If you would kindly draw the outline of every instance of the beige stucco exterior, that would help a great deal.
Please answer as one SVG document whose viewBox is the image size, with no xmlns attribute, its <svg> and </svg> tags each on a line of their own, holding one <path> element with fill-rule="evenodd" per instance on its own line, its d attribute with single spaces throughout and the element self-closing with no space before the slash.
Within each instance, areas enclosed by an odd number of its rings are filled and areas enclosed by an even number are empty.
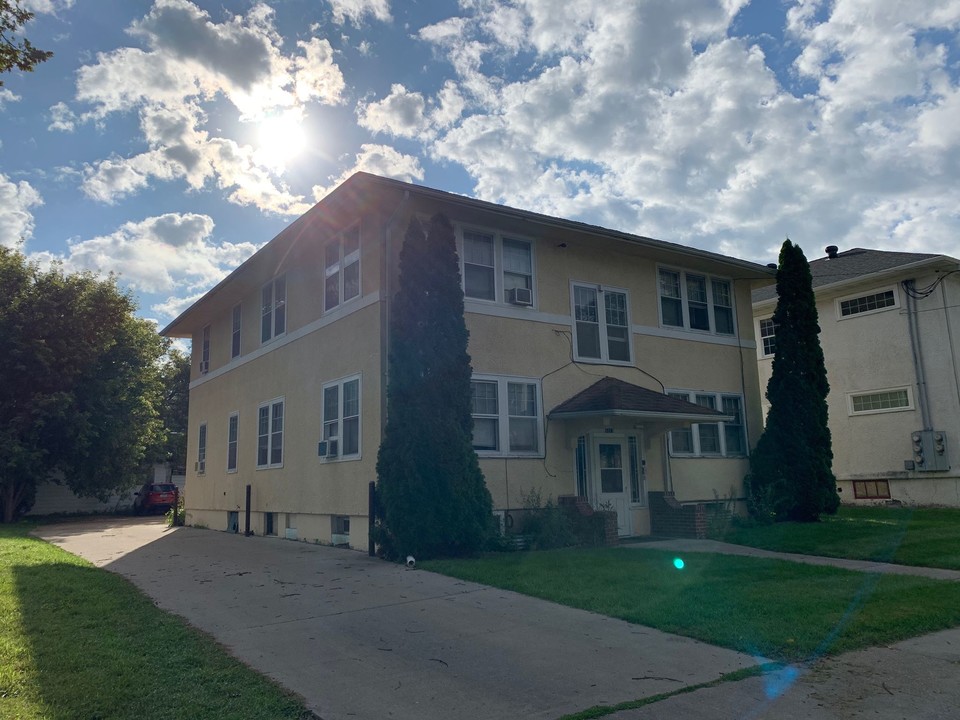
<svg viewBox="0 0 960 720">
<path fill-rule="evenodd" d="M 617 416 L 551 420 L 550 410 L 606 375 L 660 393 L 664 388 L 729 394 L 742 399 L 746 445 L 753 447 L 762 423 L 750 297 L 752 287 L 772 281 L 768 271 L 756 265 L 692 249 L 496 206 L 366 175 L 355 176 L 272 241 L 165 330 L 168 335 L 190 337 L 193 344 L 186 497 L 187 522 L 217 529 L 243 528 L 247 486 L 251 486 L 251 532 L 274 534 L 323 543 L 348 541 L 351 547 L 366 548 L 368 484 L 376 479 L 376 456 L 385 419 L 389 302 L 397 288 L 400 243 L 410 218 L 445 212 L 459 232 L 470 229 L 517 238 L 531 244 L 533 289 L 531 306 L 466 298 L 465 307 L 473 370 L 478 378 L 499 378 L 536 385 L 540 439 L 537 453 L 478 452 L 496 510 L 505 512 L 522 507 L 524 494 L 537 489 L 543 498 L 578 494 L 577 444 L 617 443 L 644 462 L 639 501 L 625 497 L 622 508 L 630 534 L 649 534 L 648 491 L 671 490 L 682 503 L 741 496 L 745 456 L 669 458 L 666 435 L 681 422 Z M 663 267 L 699 273 L 728 282 L 734 296 L 735 334 L 722 334 L 665 327 L 659 318 L 658 269 Z M 575 358 L 572 283 L 583 283 L 627 294 L 630 362 L 615 363 Z M 323 437 L 323 385 L 347 378 L 360 380 L 360 449 L 356 457 L 318 458 L 318 443 Z M 360 222 L 360 294 L 332 311 L 324 311 L 324 243 Z M 282 465 L 257 468 L 258 408 L 283 400 Z M 261 289 L 280 276 L 286 279 L 286 329 L 280 336 L 261 343 Z M 238 414 L 237 469 L 227 471 L 229 417 Z M 231 359 L 233 307 L 242 307 L 241 356 Z M 203 327 L 210 326 L 209 367 L 201 373 Z M 201 424 L 206 426 L 206 459 L 201 473 L 198 459 Z M 349 518 L 349 534 L 335 533 L 344 518 Z M 594 457 L 586 471 L 596 475 Z"/>
<path fill-rule="evenodd" d="M 960 279 L 947 273 L 957 269 L 957 260 L 938 257 L 917 264 L 817 289 L 817 307 L 830 391 L 828 405 L 834 456 L 833 468 L 843 503 L 870 504 L 892 500 L 914 505 L 960 505 L 960 381 L 955 340 L 960 339 L 960 316 L 956 310 L 960 297 Z M 946 454 L 949 471 L 920 471 L 904 465 L 913 461 L 912 433 L 925 428 L 921 404 L 927 403 L 930 429 L 946 433 Z M 907 392 L 908 406 L 864 412 L 853 411 L 852 396 L 902 390 Z M 839 302 L 889 291 L 894 292 L 895 306 L 841 317 Z M 912 279 L 916 288 L 936 287 L 930 295 L 915 301 L 918 344 L 911 344 L 908 300 L 901 282 Z M 761 388 L 765 388 L 772 372 L 772 357 L 764 356 L 762 345 L 757 352 Z M 861 483 L 855 490 L 854 483 L 878 480 L 888 483 L 889 497 L 856 497 L 874 492 Z M 755 305 L 758 335 L 760 320 L 772 316 L 775 301 Z M 924 385 L 918 384 L 917 363 L 921 365 Z"/>
</svg>

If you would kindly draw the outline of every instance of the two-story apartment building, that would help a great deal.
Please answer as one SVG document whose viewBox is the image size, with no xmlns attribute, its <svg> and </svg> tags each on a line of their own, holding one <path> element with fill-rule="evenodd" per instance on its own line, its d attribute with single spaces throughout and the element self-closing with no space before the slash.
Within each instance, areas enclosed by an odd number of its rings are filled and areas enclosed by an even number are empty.
<svg viewBox="0 0 960 720">
<path fill-rule="evenodd" d="M 828 405 L 834 455 L 833 467 L 843 503 L 872 503 L 896 500 L 909 504 L 960 505 L 960 376 L 955 341 L 960 339 L 960 262 L 944 255 L 881 251 L 855 248 L 842 252 L 834 245 L 826 248 L 827 256 L 810 262 L 830 391 Z M 771 373 L 777 330 L 771 318 L 776 306 L 776 290 L 772 285 L 753 292 L 761 389 L 765 389 Z"/>
<path fill-rule="evenodd" d="M 374 480 L 377 451 L 385 423 L 391 301 L 397 290 L 399 249 L 410 218 L 445 213 L 456 229 L 473 371 L 474 445 L 496 508 L 507 524 L 525 493 L 537 488 L 543 496 L 582 495 L 595 506 L 616 508 L 621 535 L 649 534 L 651 496 L 669 494 L 681 504 L 741 496 L 747 454 L 762 429 L 750 292 L 755 286 L 772 283 L 772 272 L 759 265 L 671 243 L 510 208 L 358 172 L 297 220 L 169 325 L 162 333 L 193 340 L 186 502 L 188 523 L 236 529 L 245 510 L 248 485 L 253 532 L 367 547 L 369 482 Z"/>
</svg>

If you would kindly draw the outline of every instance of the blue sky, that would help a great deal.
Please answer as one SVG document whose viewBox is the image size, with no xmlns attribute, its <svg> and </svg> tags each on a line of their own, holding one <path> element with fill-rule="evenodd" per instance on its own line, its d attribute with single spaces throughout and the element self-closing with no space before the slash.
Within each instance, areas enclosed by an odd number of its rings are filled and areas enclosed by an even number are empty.
<svg viewBox="0 0 960 720">
<path fill-rule="evenodd" d="M 828 245 L 960 254 L 960 0 L 804 0 L 799 2 L 724 0 L 459 0 L 312 0 L 189 2 L 185 0 L 22 0 L 37 15 L 26 30 L 34 44 L 56 54 L 32 73 L 5 73 L 0 93 L 0 245 L 17 244 L 40 263 L 60 259 L 67 268 L 114 272 L 139 298 L 141 314 L 164 324 L 346 177 L 360 169 L 489 200 L 759 261 L 771 262 L 788 235 L 813 259 Z"/>
</svg>

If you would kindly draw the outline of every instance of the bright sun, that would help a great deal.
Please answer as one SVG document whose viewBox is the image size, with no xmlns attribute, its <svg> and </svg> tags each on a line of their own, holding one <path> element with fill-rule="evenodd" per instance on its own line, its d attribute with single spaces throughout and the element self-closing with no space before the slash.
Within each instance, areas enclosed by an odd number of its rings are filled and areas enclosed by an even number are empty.
<svg viewBox="0 0 960 720">
<path fill-rule="evenodd" d="M 288 112 L 268 117 L 259 122 L 258 133 L 258 153 L 261 161 L 268 165 L 277 166 L 284 165 L 302 151 L 306 144 L 306 134 L 302 125 L 302 116 L 299 112 Z"/>
</svg>

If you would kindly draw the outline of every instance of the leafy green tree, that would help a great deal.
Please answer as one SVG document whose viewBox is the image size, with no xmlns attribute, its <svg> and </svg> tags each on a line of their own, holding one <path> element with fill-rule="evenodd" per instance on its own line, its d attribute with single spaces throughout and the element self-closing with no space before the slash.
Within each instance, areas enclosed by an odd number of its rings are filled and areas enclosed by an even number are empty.
<svg viewBox="0 0 960 720">
<path fill-rule="evenodd" d="M 0 0 L 0 73 L 11 71 L 14 68 L 30 73 L 36 65 L 49 59 L 53 53 L 35 48 L 28 39 L 17 37 L 22 27 L 34 17 L 34 13 L 24 9 L 20 0 Z M 0 81 L 0 87 L 4 82 Z"/>
<path fill-rule="evenodd" d="M 148 458 L 158 462 L 169 462 L 175 474 L 185 474 L 186 456 L 189 388 L 191 362 L 190 356 L 174 348 L 170 348 L 165 359 L 159 366 L 160 380 L 162 384 L 162 395 L 159 407 L 160 416 L 164 427 L 159 446 L 148 454 Z"/>
<path fill-rule="evenodd" d="M 787 240 L 782 246 L 777 274 L 778 303 L 772 319 L 776 326 L 776 346 L 771 376 L 766 393 L 770 406 L 765 430 L 750 458 L 751 472 L 747 479 L 748 496 L 755 515 L 765 518 L 810 522 L 819 520 L 820 514 L 834 514 L 840 504 L 832 468 L 833 457 L 826 399 L 829 389 L 823 355 L 818 336 L 820 331 L 809 265 L 800 248 Z"/>
<path fill-rule="evenodd" d="M 411 554 L 418 558 L 472 554 L 482 548 L 492 529 L 492 501 L 472 446 L 471 381 L 472 370 L 467 352 L 468 336 L 464 320 L 464 306 L 453 228 L 445 215 L 433 216 L 426 235 L 418 219 L 411 220 L 400 256 L 399 289 L 393 303 L 387 398 L 388 418 L 377 461 L 379 509 L 376 537 L 385 556 L 395 558 Z"/>
<path fill-rule="evenodd" d="M 30 506 L 37 485 L 47 479 L 64 483 L 79 495 L 106 498 L 110 493 L 125 490 L 137 483 L 146 451 L 157 443 L 163 427 L 157 413 L 162 391 L 157 364 L 167 347 L 150 322 L 135 317 L 133 299 L 119 290 L 113 278 L 102 280 L 89 273 L 67 274 L 57 265 L 47 271 L 28 261 L 19 250 L 0 248 L 0 414 L 0 517 L 7 523 Z"/>
</svg>

